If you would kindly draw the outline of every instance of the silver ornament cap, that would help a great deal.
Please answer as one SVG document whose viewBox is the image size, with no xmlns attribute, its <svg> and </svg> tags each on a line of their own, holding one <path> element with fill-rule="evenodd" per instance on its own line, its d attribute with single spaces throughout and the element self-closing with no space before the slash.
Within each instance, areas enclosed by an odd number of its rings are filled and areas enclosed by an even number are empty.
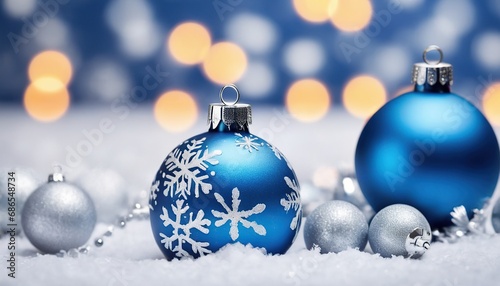
<svg viewBox="0 0 500 286">
<path fill-rule="evenodd" d="M 371 247 L 374 252 L 379 253 L 382 257 L 401 256 L 414 258 L 418 258 L 424 254 L 430 247 L 430 243 L 432 238 L 430 225 L 422 213 L 412 206 L 401 204 L 395 204 L 386 207 L 377 213 L 372 220 L 369 227 L 368 239 Z"/>
<path fill-rule="evenodd" d="M 419 85 L 423 85 L 427 84 L 431 86 L 438 85 L 453 85 L 453 68 L 451 64 L 442 62 L 443 58 L 443 53 L 441 49 L 436 45 L 431 45 L 427 47 L 423 53 L 423 58 L 424 62 L 416 63 L 414 65 L 412 73 L 412 83 Z M 436 61 L 432 61 L 427 58 L 427 54 L 432 51 L 437 51 L 439 54 L 439 59 Z"/>
<path fill-rule="evenodd" d="M 239 90 L 237 88 L 234 84 L 224 85 L 219 94 L 220 99 L 222 103 L 213 103 L 209 105 L 208 116 L 208 124 L 210 124 L 210 128 L 215 129 L 221 123 L 228 127 L 231 131 L 231 129 L 239 130 L 248 129 L 248 127 L 252 122 L 252 118 L 251 105 L 238 103 L 240 96 Z M 233 102 L 229 102 L 225 100 L 223 94 L 227 88 L 233 89 L 236 93 L 236 98 Z"/>
</svg>

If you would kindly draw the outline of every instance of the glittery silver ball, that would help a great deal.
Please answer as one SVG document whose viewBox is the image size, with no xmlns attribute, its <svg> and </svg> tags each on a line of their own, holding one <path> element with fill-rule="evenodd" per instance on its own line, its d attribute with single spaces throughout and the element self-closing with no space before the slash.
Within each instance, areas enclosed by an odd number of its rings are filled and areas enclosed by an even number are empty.
<svg viewBox="0 0 500 286">
<path fill-rule="evenodd" d="M 96 212 L 92 201 L 88 195 L 79 188 L 71 184 L 64 182 L 50 182 L 41 186 L 30 195 L 25 204 L 22 214 L 22 226 L 27 237 L 32 244 L 41 251 L 45 253 L 56 253 L 62 250 L 67 250 L 81 246 L 88 240 L 94 228 L 96 221 Z"/>
<path fill-rule="evenodd" d="M 368 235 L 370 246 L 375 253 L 379 253 L 382 257 L 401 256 L 408 256 L 409 254 L 406 245 L 408 236 L 417 228 L 420 228 L 430 235 L 431 231 L 430 225 L 422 213 L 412 206 L 401 204 L 395 204 L 386 207 L 377 213 L 371 221 Z"/>
<path fill-rule="evenodd" d="M 9 172 L 15 172 L 15 181 L 13 182 L 15 190 L 14 199 L 15 197 L 15 220 L 17 233 L 19 233 L 21 229 L 21 213 L 27 199 L 32 192 L 41 185 L 43 181 L 39 175 L 34 170 L 27 168 L 15 168 L 11 169 L 2 169 L 0 175 L 0 235 L 11 228 L 6 225 L 13 222 L 8 221 L 9 218 L 8 213 L 8 184 Z"/>
<path fill-rule="evenodd" d="M 496 233 L 500 233 L 500 199 L 497 199 L 497 200 L 492 212 L 492 224 L 494 229 Z"/>
<path fill-rule="evenodd" d="M 109 169 L 94 169 L 84 175 L 74 183 L 86 191 L 93 201 L 96 209 L 98 222 L 112 223 L 116 223 L 117 219 L 127 210 L 128 204 L 128 194 L 126 188 L 126 184 L 122 176 L 113 170 Z"/>
<path fill-rule="evenodd" d="M 366 218 L 363 214 L 357 207 L 350 203 L 342 201 L 330 201 L 323 204 L 317 208 L 308 216 L 304 226 L 304 236 L 306 247 L 310 249 L 316 246 L 320 247 L 320 253 L 326 253 L 333 252 L 337 253 L 352 248 L 358 248 L 362 250 L 365 248 L 367 241 L 368 226 Z"/>
</svg>

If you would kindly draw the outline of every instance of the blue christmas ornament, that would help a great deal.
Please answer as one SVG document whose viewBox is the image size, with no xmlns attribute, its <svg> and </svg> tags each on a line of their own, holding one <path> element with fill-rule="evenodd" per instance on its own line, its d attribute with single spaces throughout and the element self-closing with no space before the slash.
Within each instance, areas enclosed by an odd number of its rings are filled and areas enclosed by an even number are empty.
<svg viewBox="0 0 500 286">
<path fill-rule="evenodd" d="M 228 244 L 237 242 L 263 248 L 270 254 L 284 254 L 293 242 L 299 230 L 302 215 L 299 191 L 299 184 L 292 168 L 279 150 L 264 140 L 250 133 L 248 127 L 251 122 L 251 107 L 246 104 L 237 104 L 239 93 L 234 85 L 228 85 L 221 90 L 220 97 L 223 104 L 211 104 L 209 108 L 209 131 L 190 138 L 178 145 L 164 160 L 152 184 L 150 198 L 150 217 L 153 234 L 158 245 L 168 260 L 185 257 L 197 257 L 212 253 Z M 225 102 L 222 95 L 226 87 L 231 87 L 237 92 L 237 101 L 230 103 Z"/>
<path fill-rule="evenodd" d="M 358 182 L 367 200 L 376 211 L 393 204 L 408 204 L 420 210 L 433 228 L 451 225 L 451 213 L 456 206 L 464 205 L 471 216 L 474 208 L 481 209 L 485 199 L 491 196 L 497 183 L 500 167 L 499 145 L 491 126 L 481 112 L 468 101 L 449 91 L 453 81 L 452 66 L 446 63 L 441 63 L 442 53 L 438 46 L 430 46 L 424 53 L 424 63 L 415 64 L 413 72 L 414 91 L 401 95 L 390 101 L 374 114 L 367 123 L 360 136 L 356 150 L 355 161 Z M 433 50 L 439 51 L 440 57 L 439 62 L 428 62 L 426 53 Z"/>
</svg>

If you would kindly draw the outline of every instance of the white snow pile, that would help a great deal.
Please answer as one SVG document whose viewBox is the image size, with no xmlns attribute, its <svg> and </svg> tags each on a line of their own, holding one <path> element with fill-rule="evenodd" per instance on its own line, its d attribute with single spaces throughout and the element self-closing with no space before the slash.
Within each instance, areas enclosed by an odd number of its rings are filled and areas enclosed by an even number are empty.
<svg viewBox="0 0 500 286">
<path fill-rule="evenodd" d="M 383 258 L 367 250 L 363 252 L 354 249 L 335 254 L 321 254 L 317 251 L 310 251 L 305 248 L 302 231 L 291 249 L 284 255 L 265 255 L 263 251 L 239 244 L 229 245 L 214 254 L 199 258 L 169 261 L 164 259 L 153 238 L 148 220 L 131 222 L 125 229 L 116 230 L 113 236 L 106 238 L 104 246 L 100 248 L 92 247 L 88 254 L 77 257 L 58 257 L 54 255 L 42 255 L 22 236 L 17 237 L 17 261 L 16 278 L 7 277 L 6 270 L 0 277 L 1 285 L 102 285 L 107 286 L 152 285 L 157 282 L 166 285 L 427 285 L 497 285 L 500 280 L 500 235 L 465 237 L 455 244 L 433 243 L 431 248 L 420 260 L 406 259 L 401 257 Z M 100 224 L 96 229 L 93 238 L 105 229 L 106 225 Z M 0 245 L 6 246 L 8 241 L 4 236 L 0 241 Z M 3 252 L 1 261 L 6 265 L 7 253 Z"/>
</svg>

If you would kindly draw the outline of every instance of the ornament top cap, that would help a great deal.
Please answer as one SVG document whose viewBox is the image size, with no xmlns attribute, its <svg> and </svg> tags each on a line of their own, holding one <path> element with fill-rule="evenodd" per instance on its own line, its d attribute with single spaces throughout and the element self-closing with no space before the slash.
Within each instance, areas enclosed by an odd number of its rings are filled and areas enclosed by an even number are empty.
<svg viewBox="0 0 500 286">
<path fill-rule="evenodd" d="M 219 96 L 221 103 L 213 103 L 209 105 L 208 116 L 208 123 L 212 129 L 215 129 L 221 122 L 226 125 L 229 129 L 233 128 L 234 129 L 242 130 L 247 129 L 252 122 L 251 106 L 247 104 L 242 104 L 238 102 L 240 98 L 240 94 L 238 88 L 233 84 L 228 84 L 220 89 Z M 233 89 L 236 94 L 236 99 L 233 101 L 227 101 L 224 97 L 224 93 L 227 88 Z"/>
<path fill-rule="evenodd" d="M 422 85 L 427 84 L 432 86 L 438 83 L 442 85 L 453 85 L 453 68 L 451 64 L 442 62 L 443 58 L 444 58 L 443 53 L 439 46 L 435 45 L 429 45 L 424 51 L 422 55 L 424 62 L 416 63 L 414 65 L 412 73 L 412 83 L 416 83 L 418 85 Z M 439 60 L 430 60 L 427 58 L 427 54 L 433 51 L 437 51 L 439 54 Z"/>
<path fill-rule="evenodd" d="M 48 178 L 48 182 L 64 182 L 65 180 L 65 178 L 63 174 L 62 173 L 62 167 L 59 165 L 54 165 L 53 170 L 54 168 L 54 173 L 50 174 Z"/>
</svg>

